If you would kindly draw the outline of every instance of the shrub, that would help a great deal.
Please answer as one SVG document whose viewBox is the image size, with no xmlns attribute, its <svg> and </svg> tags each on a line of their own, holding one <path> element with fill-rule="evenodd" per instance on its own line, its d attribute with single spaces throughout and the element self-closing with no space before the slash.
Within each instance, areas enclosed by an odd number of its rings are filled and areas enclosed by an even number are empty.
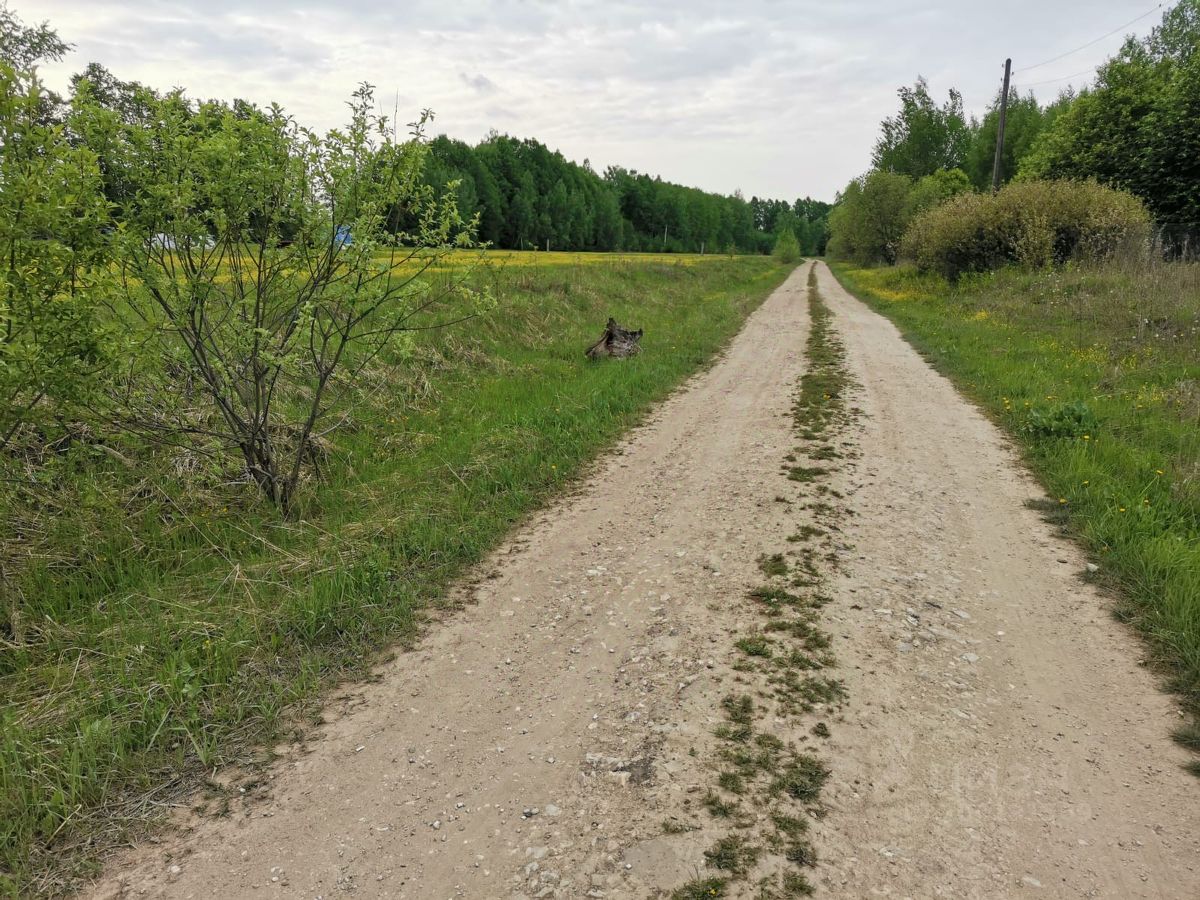
<svg viewBox="0 0 1200 900">
<path fill-rule="evenodd" d="M 463 284 L 468 269 L 444 278 L 425 274 L 449 250 L 473 246 L 474 221 L 463 222 L 451 184 L 443 194 L 421 182 L 429 147 L 422 134 L 429 112 L 412 125 L 407 138 L 375 112 L 373 90 L 365 84 L 353 96 L 349 126 L 322 136 L 303 128 L 277 108 L 235 110 L 216 102 L 194 103 L 179 93 L 147 99 L 149 125 L 124 122 L 82 92 L 80 126 L 85 139 L 119 148 L 111 157 L 135 189 L 117 236 L 124 315 L 142 347 L 129 376 L 136 388 L 118 410 L 129 430 L 185 441 L 198 451 L 238 457 L 265 497 L 289 514 L 303 475 L 320 466 L 322 438 L 361 395 L 358 388 L 368 368 L 395 364 L 407 354 L 413 331 L 466 320 L 488 299 Z M 208 396 L 200 413 L 172 410 L 161 386 L 181 372 Z M 399 209 L 408 216 L 396 233 L 388 229 Z"/>
<path fill-rule="evenodd" d="M 799 262 L 802 256 L 800 246 L 793 230 L 789 227 L 785 227 L 780 230 L 773 249 L 773 255 L 776 260 L 785 264 L 794 264 Z"/>
<path fill-rule="evenodd" d="M 837 205 L 830 214 L 829 223 L 831 234 L 828 250 L 831 255 L 865 264 L 880 262 L 891 264 L 896 261 L 896 252 L 906 224 L 905 211 L 913 180 L 907 176 L 889 172 L 874 171 L 851 182 L 839 197 Z"/>
<path fill-rule="evenodd" d="M 952 280 L 967 272 L 988 271 L 1014 262 L 1038 268 L 1076 258 L 1099 258 L 1108 256 L 1129 239 L 1140 234 L 1150 221 L 1143 203 L 1130 194 L 1089 182 L 1061 181 L 1032 181 L 1010 184 L 994 195 L 961 194 L 915 218 L 904 235 L 900 255 L 915 261 L 922 271 L 935 271 Z"/>
<path fill-rule="evenodd" d="M 943 169 L 919 179 L 913 186 L 907 198 L 904 213 L 906 221 L 910 221 L 922 212 L 940 205 L 953 197 L 971 190 L 970 180 L 962 170 L 957 168 L 948 170 Z"/>
</svg>

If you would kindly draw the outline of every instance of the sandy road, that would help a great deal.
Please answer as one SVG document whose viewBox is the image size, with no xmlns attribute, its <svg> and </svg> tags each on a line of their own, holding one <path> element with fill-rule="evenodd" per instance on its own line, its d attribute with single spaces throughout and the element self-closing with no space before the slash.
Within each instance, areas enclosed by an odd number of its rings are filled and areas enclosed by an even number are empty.
<svg viewBox="0 0 1200 900">
<path fill-rule="evenodd" d="M 418 649 L 381 668 L 379 679 L 333 702 L 320 733 L 276 766 L 267 796 L 239 804 L 230 817 L 192 822 L 185 834 L 138 850 L 112 866 L 94 896 L 217 897 L 645 897 L 704 871 L 703 851 L 718 832 L 694 803 L 714 778 L 707 752 L 723 694 L 744 680 L 732 642 L 755 624 L 745 591 L 761 581 L 757 557 L 782 548 L 803 514 L 775 497 L 804 489 L 780 477 L 780 460 L 796 446 L 789 411 L 808 331 L 802 269 L 756 312 L 719 362 L 667 402 L 574 493 L 518 531 L 487 565 L 491 576 L 468 590 L 473 603 L 434 628 Z M 834 770 L 825 794 L 828 813 L 812 826 L 822 863 L 810 874 L 824 896 L 1197 898 L 1200 894 L 1200 783 L 1179 771 L 1182 754 L 1165 736 L 1175 713 L 1138 663 L 1139 646 L 1104 611 L 1104 601 L 1075 577 L 1084 561 L 1021 503 L 1039 493 L 1018 469 L 995 429 L 926 366 L 887 323 L 844 293 L 819 263 L 821 292 L 836 315 L 864 415 L 852 428 L 859 455 L 835 475 L 855 514 L 846 524 L 847 550 L 824 614 L 851 698 L 818 750 Z M 809 746 L 809 724 L 775 721 L 780 738 Z M 702 826 L 687 835 L 664 835 L 661 823 L 672 815 Z"/>
<path fill-rule="evenodd" d="M 1135 638 L 1107 614 L 1105 600 L 1078 579 L 1086 561 L 1072 545 L 1058 538 L 1024 502 L 1045 495 L 1021 470 L 997 430 L 922 361 L 891 324 L 842 290 L 825 267 L 819 266 L 820 289 L 844 336 L 850 367 L 862 384 L 861 461 L 846 483 L 857 515 L 852 537 L 856 550 L 828 613 L 853 703 L 830 748 L 838 774 L 829 793 L 835 812 L 825 821 L 826 881 L 846 896 L 1200 898 L 1200 782 L 1180 770 L 1187 757 L 1166 736 L 1177 714 L 1139 662 L 1142 652 Z"/>
</svg>

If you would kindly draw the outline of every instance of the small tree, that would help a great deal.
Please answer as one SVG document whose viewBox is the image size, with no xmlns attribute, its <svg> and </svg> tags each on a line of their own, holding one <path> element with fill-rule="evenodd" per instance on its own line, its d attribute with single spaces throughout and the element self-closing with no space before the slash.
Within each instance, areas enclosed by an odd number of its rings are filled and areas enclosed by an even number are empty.
<svg viewBox="0 0 1200 900">
<path fill-rule="evenodd" d="M 781 217 L 781 222 L 772 253 L 773 257 L 779 262 L 790 265 L 798 263 L 801 259 L 801 249 L 792 226 L 790 215 Z"/>
<path fill-rule="evenodd" d="M 465 268 L 455 277 L 428 278 L 430 268 L 451 249 L 472 247 L 474 224 L 461 219 L 451 184 L 441 195 L 422 182 L 427 111 L 402 140 L 388 120 L 375 114 L 372 90 L 365 84 L 353 97 L 349 127 L 319 137 L 279 111 L 191 103 L 179 93 L 145 100 L 154 107 L 145 127 L 123 125 L 109 110 L 94 106 L 89 131 L 94 140 L 123 148 L 105 157 L 130 169 L 126 183 L 134 186 L 119 236 L 123 261 L 124 315 L 138 330 L 154 369 L 144 383 L 182 374 L 201 386 L 216 412 L 205 418 L 169 413 L 162 394 L 143 394 L 132 423 L 150 433 L 187 435 L 234 449 L 265 497 L 290 513 L 306 465 L 317 463 L 316 441 L 331 427 L 330 414 L 352 398 L 358 376 L 377 360 L 397 360 L 411 331 L 471 318 L 483 299 L 464 285 Z M 386 226 L 398 209 L 412 225 L 396 234 Z"/>
<path fill-rule="evenodd" d="M 913 187 L 913 180 L 906 176 L 884 171 L 873 171 L 849 183 L 829 217 L 831 235 L 829 249 L 833 255 L 865 263 L 884 262 L 890 264 L 895 263 L 900 241 L 907 226 L 908 197 Z"/>
</svg>

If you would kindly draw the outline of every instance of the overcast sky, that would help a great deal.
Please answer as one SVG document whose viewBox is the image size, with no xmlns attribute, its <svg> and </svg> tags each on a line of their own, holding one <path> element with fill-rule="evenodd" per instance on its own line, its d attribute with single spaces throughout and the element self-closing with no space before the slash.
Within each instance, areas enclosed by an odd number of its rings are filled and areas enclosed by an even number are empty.
<svg viewBox="0 0 1200 900">
<path fill-rule="evenodd" d="M 183 86 L 191 96 L 278 102 L 308 125 L 328 127 L 344 120 L 344 102 L 359 81 L 370 81 L 389 110 L 396 101 L 406 121 L 424 106 L 436 110 L 435 130 L 475 142 L 491 129 L 540 140 L 578 162 L 588 157 L 597 169 L 616 163 L 704 189 L 790 199 L 807 195 L 830 200 L 847 181 L 867 168 L 879 120 L 896 108 L 895 89 L 923 73 L 939 100 L 952 85 L 962 90 L 968 111 L 981 112 L 998 90 L 1004 56 L 1013 56 L 1017 86 L 1085 73 L 1121 46 L 1121 33 L 1027 74 L 1018 70 L 1077 47 L 1149 11 L 1149 0 L 939 0 L 688 0 L 681 2 L 478 0 L 325 0 L 286 3 L 272 0 L 8 0 L 27 23 L 47 19 L 76 49 L 63 63 L 43 68 L 43 77 L 59 88 L 89 61 L 99 61 L 121 78 L 160 87 Z M 1049 100 L 1064 86 L 1090 80 L 1083 75 L 1032 88 Z M 1158 11 L 1126 29 L 1142 35 L 1161 19 Z"/>
</svg>

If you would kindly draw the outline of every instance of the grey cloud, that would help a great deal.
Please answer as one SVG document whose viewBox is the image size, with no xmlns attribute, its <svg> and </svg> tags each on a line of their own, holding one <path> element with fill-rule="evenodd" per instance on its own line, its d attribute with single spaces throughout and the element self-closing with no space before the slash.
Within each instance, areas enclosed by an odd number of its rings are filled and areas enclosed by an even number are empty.
<svg viewBox="0 0 1200 900">
<path fill-rule="evenodd" d="M 482 94 L 488 94 L 493 93 L 498 90 L 497 85 L 490 79 L 486 76 L 480 73 L 472 76 L 464 72 L 460 72 L 459 77 L 461 81 L 477 93 Z"/>
</svg>

